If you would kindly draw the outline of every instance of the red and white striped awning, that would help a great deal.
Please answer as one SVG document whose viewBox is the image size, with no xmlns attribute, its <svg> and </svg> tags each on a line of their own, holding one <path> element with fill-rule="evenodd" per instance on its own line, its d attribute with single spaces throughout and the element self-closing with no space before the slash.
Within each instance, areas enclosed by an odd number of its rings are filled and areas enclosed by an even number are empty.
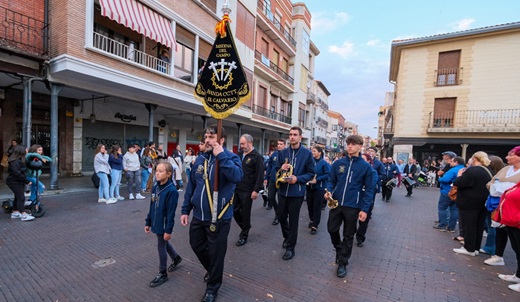
<svg viewBox="0 0 520 302">
<path fill-rule="evenodd" d="M 177 49 L 171 22 L 165 18 L 136 0 L 100 0 L 101 8 L 101 14 L 135 31 L 148 37 L 153 40 L 165 45 L 170 48 Z"/>
</svg>

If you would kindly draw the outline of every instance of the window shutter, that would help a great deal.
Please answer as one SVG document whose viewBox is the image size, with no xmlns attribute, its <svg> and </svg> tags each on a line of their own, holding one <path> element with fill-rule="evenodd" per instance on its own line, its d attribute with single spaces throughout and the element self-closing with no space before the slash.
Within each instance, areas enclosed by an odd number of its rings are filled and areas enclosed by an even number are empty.
<svg viewBox="0 0 520 302">
<path fill-rule="evenodd" d="M 434 127 L 453 127 L 454 121 L 456 98 L 436 98 L 434 104 L 434 110 L 433 123 Z"/>
<path fill-rule="evenodd" d="M 195 35 L 184 28 L 180 26 L 176 26 L 176 40 L 186 46 L 192 49 L 195 49 Z"/>
</svg>

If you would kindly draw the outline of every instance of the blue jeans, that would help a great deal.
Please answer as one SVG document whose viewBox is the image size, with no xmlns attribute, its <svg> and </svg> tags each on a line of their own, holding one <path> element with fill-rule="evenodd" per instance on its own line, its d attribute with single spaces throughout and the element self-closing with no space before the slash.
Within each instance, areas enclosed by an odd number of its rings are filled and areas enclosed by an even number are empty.
<svg viewBox="0 0 520 302">
<path fill-rule="evenodd" d="M 143 168 L 141 171 L 141 190 L 146 190 L 146 187 L 149 176 L 150 178 L 150 173 L 147 168 Z"/>
<path fill-rule="evenodd" d="M 122 170 L 111 169 L 111 183 L 109 193 L 111 198 L 118 197 L 120 196 L 120 185 L 122 174 Z"/>
<path fill-rule="evenodd" d="M 438 206 L 439 223 L 438 226 L 441 227 L 445 227 L 447 226 L 449 230 L 454 230 L 458 219 L 458 211 L 455 202 L 450 199 L 447 194 L 440 194 Z M 448 220 L 447 213 L 449 209 L 450 216 Z"/>
<path fill-rule="evenodd" d="M 33 177 L 27 176 L 27 178 L 31 183 L 31 194 L 29 198 L 30 201 L 34 201 L 36 198 L 37 195 L 36 180 L 37 182 L 36 177 Z M 39 193 L 40 194 L 44 192 L 45 187 L 43 183 L 39 181 L 38 183 Z"/>
<path fill-rule="evenodd" d="M 98 192 L 98 195 L 100 199 L 103 198 L 108 199 L 109 197 L 109 183 L 107 174 L 102 172 L 98 172 L 97 175 L 99 177 L 100 181 Z"/>
<path fill-rule="evenodd" d="M 186 168 L 185 173 L 186 171 L 187 182 L 191 181 L 190 180 L 191 168 Z"/>
<path fill-rule="evenodd" d="M 487 237 L 486 240 L 484 247 L 482 249 L 489 255 L 495 255 L 496 247 L 495 241 L 496 233 L 496 229 L 492 227 L 491 226 L 491 220 L 490 215 L 491 217 L 491 212 L 488 212 L 486 218 Z"/>
</svg>

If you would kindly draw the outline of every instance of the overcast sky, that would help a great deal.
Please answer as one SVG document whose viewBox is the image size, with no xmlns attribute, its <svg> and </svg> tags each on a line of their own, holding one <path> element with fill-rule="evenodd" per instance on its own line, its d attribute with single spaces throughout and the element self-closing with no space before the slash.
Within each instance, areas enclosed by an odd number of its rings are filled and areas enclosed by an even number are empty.
<svg viewBox="0 0 520 302">
<path fill-rule="evenodd" d="M 381 1 L 368 0 L 362 1 L 334 0 L 307 0 L 297 2 L 304 2 L 312 14 L 311 39 L 321 52 L 316 59 L 314 78 L 323 82 L 331 94 L 329 101 L 330 109 L 340 112 L 346 119 L 359 125 L 360 132 L 376 138 L 377 116 L 379 108 L 384 102 L 385 93 L 394 90 L 388 79 L 391 41 L 397 39 L 414 38 L 520 21 L 520 0 L 499 0 L 495 1 L 473 0 L 464 0 L 450 1 L 446 0 L 428 1 L 407 0 Z"/>
</svg>

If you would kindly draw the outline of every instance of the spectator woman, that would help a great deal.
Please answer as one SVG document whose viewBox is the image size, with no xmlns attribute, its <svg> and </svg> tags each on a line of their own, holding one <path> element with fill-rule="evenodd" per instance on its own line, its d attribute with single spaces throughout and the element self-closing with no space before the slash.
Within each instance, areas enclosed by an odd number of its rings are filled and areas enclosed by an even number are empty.
<svg viewBox="0 0 520 302">
<path fill-rule="evenodd" d="M 324 200 L 325 190 L 327 186 L 331 167 L 323 158 L 323 150 L 320 146 L 315 146 L 311 149 L 315 164 L 315 175 L 313 179 L 307 183 L 306 194 L 306 198 L 309 217 L 312 220 L 309 222 L 310 234 L 315 235 L 321 220 L 321 206 Z"/>
<path fill-rule="evenodd" d="M 464 247 L 452 249 L 456 253 L 472 256 L 476 256 L 480 248 L 484 229 L 486 213 L 485 203 L 488 195 L 488 191 L 486 185 L 492 178 L 493 174 L 487 167 L 490 163 L 487 153 L 481 151 L 474 153 L 471 159 L 472 165 L 469 167 L 458 171 L 457 177 L 452 186 L 458 187 L 456 201 L 460 219 L 463 225 L 464 235 Z"/>
<path fill-rule="evenodd" d="M 42 170 L 34 170 L 27 166 L 26 169 L 26 174 L 27 178 L 31 183 L 31 194 L 29 200 L 34 201 L 37 197 L 37 192 L 42 193 L 45 188 L 44 184 L 40 181 L 37 181 L 37 177 L 41 176 Z M 35 144 L 30 147 L 29 152 L 25 155 L 26 162 L 35 158 L 40 161 L 44 163 L 49 163 L 53 161 L 50 157 L 43 155 L 43 146 Z"/>
<path fill-rule="evenodd" d="M 505 225 L 505 228 L 511 243 L 511 246 L 516 255 L 517 265 L 517 269 L 515 274 L 511 275 L 499 274 L 499 279 L 517 284 L 507 286 L 513 291 L 520 292 L 520 183 L 517 183 L 515 186 L 505 191 L 501 198 L 501 223 Z"/>
<path fill-rule="evenodd" d="M 142 155 L 140 159 L 141 167 L 141 193 L 145 193 L 149 177 L 150 177 L 153 166 L 153 160 L 151 156 L 150 155 L 150 148 L 146 147 L 144 150 Z"/>
<path fill-rule="evenodd" d="M 190 175 L 191 171 L 191 166 L 194 162 L 196 158 L 196 157 L 192 148 L 190 148 L 187 150 L 187 154 L 184 159 L 185 173 L 186 173 L 187 181 L 189 182 Z"/>
<path fill-rule="evenodd" d="M 123 159 L 121 147 L 117 145 L 113 145 L 110 152 L 109 157 L 109 163 L 111 170 L 111 183 L 109 191 L 110 199 L 113 201 L 125 200 L 120 194 L 120 184 L 122 176 L 123 166 Z"/>
<path fill-rule="evenodd" d="M 24 189 L 25 185 L 30 183 L 26 176 L 26 167 L 25 162 L 26 148 L 20 144 L 13 147 L 13 148 L 8 160 L 8 175 L 6 179 L 6 184 L 14 194 L 13 211 L 11 215 L 12 220 L 20 218 L 23 221 L 30 221 L 34 219 L 34 216 L 26 213 L 25 208 L 25 202 Z"/>
<path fill-rule="evenodd" d="M 506 160 L 508 165 L 500 170 L 487 185 L 488 189 L 490 188 L 493 183 L 497 181 L 504 182 L 510 182 L 516 184 L 520 182 L 520 146 L 516 146 L 516 147 L 509 151 Z M 493 255 L 489 258 L 484 261 L 485 264 L 495 266 L 501 266 L 505 265 L 503 257 L 504 252 L 507 242 L 508 235 L 506 232 L 505 228 L 496 228 L 495 247 L 495 255 Z"/>
<path fill-rule="evenodd" d="M 98 176 L 100 181 L 98 191 L 98 202 L 104 202 L 107 204 L 111 204 L 117 201 L 109 198 L 109 184 L 108 175 L 110 175 L 110 171 L 111 169 L 108 161 L 110 156 L 107 154 L 105 146 L 102 144 L 98 144 L 95 150 L 94 167 L 96 175 Z"/>
</svg>

